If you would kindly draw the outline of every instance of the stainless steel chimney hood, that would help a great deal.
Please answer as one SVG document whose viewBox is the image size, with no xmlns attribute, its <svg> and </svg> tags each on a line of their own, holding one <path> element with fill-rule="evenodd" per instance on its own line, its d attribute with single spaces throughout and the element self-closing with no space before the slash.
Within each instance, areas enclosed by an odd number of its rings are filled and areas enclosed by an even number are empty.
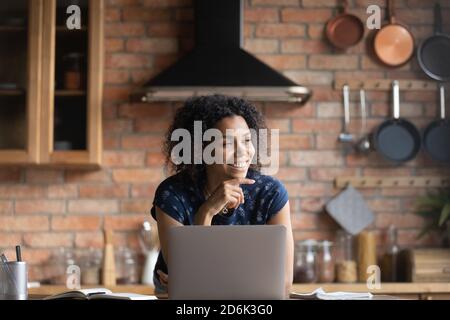
<svg viewBox="0 0 450 320">
<path fill-rule="evenodd" d="M 308 101 L 312 94 L 309 89 L 297 84 L 244 50 L 242 49 L 243 37 L 243 0 L 195 0 L 195 48 L 181 59 L 145 84 L 145 87 L 132 94 L 132 100 L 143 102 L 166 101 L 182 101 L 192 96 L 212 94 L 216 93 L 243 97 L 252 101 L 271 101 L 294 102 L 302 105 Z"/>
</svg>

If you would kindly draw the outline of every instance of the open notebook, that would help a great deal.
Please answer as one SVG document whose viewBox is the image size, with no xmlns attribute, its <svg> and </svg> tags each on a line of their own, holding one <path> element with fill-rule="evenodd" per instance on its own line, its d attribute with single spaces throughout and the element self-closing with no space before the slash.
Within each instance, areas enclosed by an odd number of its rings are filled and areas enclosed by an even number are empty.
<svg viewBox="0 0 450 320">
<path fill-rule="evenodd" d="M 143 295 L 131 293 L 115 293 L 105 288 L 94 288 L 90 289 L 87 289 L 68 291 L 57 294 L 44 298 L 44 300 L 70 299 L 81 300 L 97 300 L 101 299 L 124 300 L 155 300 L 158 298 L 153 295 Z"/>
<path fill-rule="evenodd" d="M 294 292 L 290 294 L 290 298 L 294 299 L 313 300 L 368 300 L 372 299 L 373 295 L 369 292 L 365 293 L 341 292 L 331 292 L 327 293 L 321 288 L 319 288 L 314 291 L 310 293 L 303 294 Z"/>
</svg>

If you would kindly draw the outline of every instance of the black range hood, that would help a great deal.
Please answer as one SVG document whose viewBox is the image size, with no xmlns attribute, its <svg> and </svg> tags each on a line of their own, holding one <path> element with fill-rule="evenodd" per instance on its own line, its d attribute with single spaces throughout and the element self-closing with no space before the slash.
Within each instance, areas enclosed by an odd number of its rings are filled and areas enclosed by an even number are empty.
<svg viewBox="0 0 450 320">
<path fill-rule="evenodd" d="M 174 64 L 146 83 L 144 88 L 133 94 L 133 99 L 144 102 L 161 101 L 181 101 L 191 96 L 218 93 L 243 97 L 255 101 L 285 101 L 303 104 L 311 97 L 311 90 L 297 84 L 244 50 L 242 49 L 243 41 L 243 0 L 194 0 L 195 16 L 195 48 Z"/>
</svg>

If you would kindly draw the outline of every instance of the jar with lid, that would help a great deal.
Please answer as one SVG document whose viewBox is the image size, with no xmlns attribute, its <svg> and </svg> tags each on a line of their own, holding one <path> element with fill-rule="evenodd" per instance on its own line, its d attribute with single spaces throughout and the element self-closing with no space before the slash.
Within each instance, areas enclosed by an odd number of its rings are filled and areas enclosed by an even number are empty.
<svg viewBox="0 0 450 320">
<path fill-rule="evenodd" d="M 336 249 L 336 278 L 337 282 L 348 283 L 353 283 L 357 281 L 357 266 L 355 258 L 354 247 L 354 236 L 347 232 L 343 230 L 339 230 L 337 234 L 337 238 L 336 242 L 338 247 Z"/>
<path fill-rule="evenodd" d="M 327 241 L 326 240 L 318 243 L 318 260 L 319 272 L 318 279 L 320 283 L 329 283 L 335 281 L 335 263 L 332 250 L 333 242 Z"/>
<path fill-rule="evenodd" d="M 63 56 L 64 68 L 64 88 L 68 90 L 80 90 L 82 87 L 83 79 L 83 75 L 82 71 L 83 67 L 83 59 L 84 55 L 82 53 L 72 52 L 74 53 L 69 53 Z"/>
<path fill-rule="evenodd" d="M 117 284 L 134 284 L 138 283 L 138 271 L 136 257 L 135 253 L 131 249 L 123 247 L 120 247 L 117 252 L 115 259 L 116 265 L 116 280 Z"/>
<path fill-rule="evenodd" d="M 294 277 L 294 283 L 312 283 L 317 282 L 318 278 L 317 261 L 316 254 L 317 246 L 317 242 L 314 240 L 305 240 L 296 242 L 295 247 Z"/>
<path fill-rule="evenodd" d="M 93 248 L 89 248 L 89 251 L 83 254 L 80 259 L 81 277 L 81 283 L 84 285 L 96 285 L 100 284 L 100 276 L 102 257 L 102 252 L 98 249 Z"/>
<path fill-rule="evenodd" d="M 57 251 L 53 252 L 50 258 L 44 268 L 44 278 L 45 278 L 43 282 L 55 285 L 65 285 L 67 278 L 67 270 L 69 266 L 76 264 L 75 253 L 71 248 L 59 248 Z"/>
</svg>

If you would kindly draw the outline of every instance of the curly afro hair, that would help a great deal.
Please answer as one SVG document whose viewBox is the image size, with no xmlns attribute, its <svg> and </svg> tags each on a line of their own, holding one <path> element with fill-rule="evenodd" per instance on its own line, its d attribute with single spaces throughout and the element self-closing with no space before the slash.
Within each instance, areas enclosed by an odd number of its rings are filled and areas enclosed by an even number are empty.
<svg viewBox="0 0 450 320">
<path fill-rule="evenodd" d="M 171 140 L 172 133 L 177 129 L 187 129 L 192 137 L 194 134 L 194 121 L 202 121 L 202 132 L 215 127 L 217 123 L 224 118 L 234 116 L 240 116 L 244 118 L 249 128 L 255 130 L 258 135 L 260 129 L 265 129 L 266 127 L 262 114 L 249 102 L 241 98 L 215 94 L 215 95 L 193 97 L 187 100 L 182 107 L 177 110 L 172 123 L 165 137 L 164 150 L 166 161 L 166 165 L 173 173 L 183 173 L 182 177 L 191 180 L 188 182 L 197 182 L 205 177 L 206 168 L 206 164 L 192 164 L 181 163 L 175 165 L 171 160 L 171 155 L 172 149 L 180 142 Z M 256 165 L 251 165 L 252 169 L 257 170 L 261 169 L 258 160 Z M 192 141 L 191 150 L 194 150 L 194 141 Z"/>
</svg>

